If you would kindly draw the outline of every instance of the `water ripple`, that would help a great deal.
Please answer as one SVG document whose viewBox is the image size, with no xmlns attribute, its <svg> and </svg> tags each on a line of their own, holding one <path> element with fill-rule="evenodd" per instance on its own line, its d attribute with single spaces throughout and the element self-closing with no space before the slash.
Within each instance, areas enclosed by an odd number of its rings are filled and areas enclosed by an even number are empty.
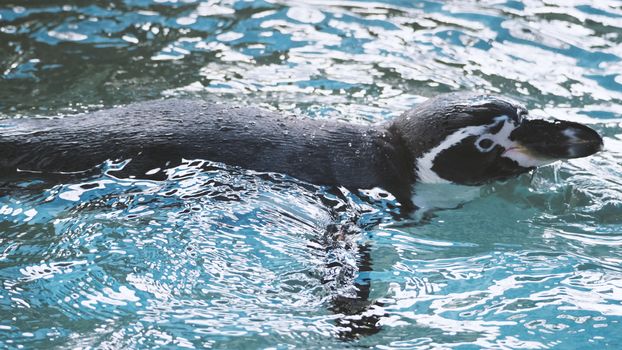
<svg viewBox="0 0 622 350">
<path fill-rule="evenodd" d="M 483 188 L 480 197 L 455 210 L 428 212 L 421 221 L 402 218 L 392 199 L 377 189 L 358 193 L 312 186 L 277 174 L 256 173 L 203 161 L 191 161 L 165 172 L 163 181 L 124 179 L 105 174 L 56 184 L 31 180 L 0 186 L 0 347 L 150 348 L 155 347 L 221 348 L 358 347 L 439 349 L 454 348 L 617 348 L 622 311 L 622 194 L 620 176 L 622 172 L 622 5 L 616 0 L 435 1 L 275 0 L 258 1 L 130 0 L 68 4 L 56 0 L 43 3 L 4 2 L 0 7 L 0 118 L 66 115 L 135 101 L 182 96 L 257 105 L 310 116 L 367 123 L 385 120 L 438 93 L 462 90 L 498 92 L 524 102 L 535 116 L 560 118 L 588 124 L 605 136 L 605 151 L 595 156 L 539 169 L 534 174 Z"/>
</svg>

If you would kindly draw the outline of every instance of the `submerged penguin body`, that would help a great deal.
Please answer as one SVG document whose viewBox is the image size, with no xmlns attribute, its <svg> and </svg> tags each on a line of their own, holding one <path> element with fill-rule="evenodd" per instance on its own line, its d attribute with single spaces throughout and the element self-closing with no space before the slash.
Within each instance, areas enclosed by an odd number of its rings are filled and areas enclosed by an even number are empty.
<svg viewBox="0 0 622 350">
<path fill-rule="evenodd" d="M 392 121 L 378 125 L 365 125 L 288 116 L 256 108 L 239 108 L 187 100 L 168 100 L 145 102 L 78 116 L 52 119 L 29 118 L 3 120 L 0 124 L 0 175 L 13 175 L 25 172 L 44 174 L 88 171 L 110 160 L 131 160 L 122 171 L 138 177 L 153 169 L 177 165 L 182 159 L 207 159 L 258 171 L 283 173 L 314 184 L 343 186 L 352 189 L 380 187 L 392 193 L 404 207 L 412 207 L 412 189 L 417 182 L 435 182 L 475 185 L 520 174 L 557 159 L 586 156 L 600 150 L 602 141 L 596 132 L 581 124 L 564 122 L 527 121 L 524 107 L 508 100 L 491 96 L 451 94 L 428 101 Z"/>
</svg>

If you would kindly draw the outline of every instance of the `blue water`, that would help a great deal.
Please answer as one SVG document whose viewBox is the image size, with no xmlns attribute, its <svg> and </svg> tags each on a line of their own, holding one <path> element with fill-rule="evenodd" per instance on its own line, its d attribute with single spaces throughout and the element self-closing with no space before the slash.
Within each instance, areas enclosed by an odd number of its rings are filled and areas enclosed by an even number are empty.
<svg viewBox="0 0 622 350">
<path fill-rule="evenodd" d="M 589 158 L 551 165 L 515 180 L 485 186 L 476 198 L 455 209 L 428 212 L 416 221 L 403 216 L 393 201 L 375 190 L 356 193 L 310 185 L 282 175 L 258 173 L 205 161 L 191 161 L 169 170 L 167 181 L 119 179 L 105 173 L 60 184 L 42 182 L 0 183 L 0 348 L 206 348 L 225 349 L 288 348 L 471 349 L 621 349 L 622 341 L 622 1 L 498 1 L 243 1 L 143 0 L 74 2 L 5 0 L 0 3 L 0 118 L 67 115 L 143 100 L 178 97 L 261 106 L 311 117 L 366 123 L 386 120 L 439 93 L 462 90 L 495 92 L 521 100 L 537 116 L 550 116 L 586 123 L 604 135 L 606 150 Z"/>
</svg>

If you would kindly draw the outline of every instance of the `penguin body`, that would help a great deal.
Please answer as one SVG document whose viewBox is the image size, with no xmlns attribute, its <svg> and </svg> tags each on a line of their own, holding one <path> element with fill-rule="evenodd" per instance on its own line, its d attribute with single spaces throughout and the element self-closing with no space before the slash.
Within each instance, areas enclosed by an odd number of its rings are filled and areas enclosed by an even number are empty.
<svg viewBox="0 0 622 350">
<path fill-rule="evenodd" d="M 577 123 L 555 121 L 527 120 L 527 109 L 514 102 L 500 97 L 483 95 L 449 94 L 427 101 L 392 121 L 377 125 L 366 125 L 289 116 L 257 108 L 208 104 L 193 100 L 167 100 L 144 102 L 82 115 L 52 119 L 30 118 L 4 120 L 0 125 L 0 176 L 24 173 L 48 174 L 85 172 L 99 166 L 107 160 L 131 160 L 121 172 L 138 177 L 178 164 L 183 159 L 205 159 L 258 171 L 283 173 L 314 184 L 345 187 L 352 190 L 379 187 L 391 193 L 406 208 L 413 208 L 413 188 L 422 183 L 476 185 L 517 175 L 558 159 L 581 157 L 594 153 L 602 148 L 602 140 L 594 130 Z"/>
</svg>

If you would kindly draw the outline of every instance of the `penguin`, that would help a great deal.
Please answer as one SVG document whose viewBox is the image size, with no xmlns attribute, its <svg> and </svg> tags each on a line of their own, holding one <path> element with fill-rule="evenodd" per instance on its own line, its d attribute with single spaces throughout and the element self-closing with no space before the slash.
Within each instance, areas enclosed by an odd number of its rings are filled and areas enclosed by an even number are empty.
<svg viewBox="0 0 622 350">
<path fill-rule="evenodd" d="M 430 99 L 392 120 L 372 125 L 364 125 L 291 116 L 253 107 L 239 107 L 176 99 L 142 102 L 96 112 L 60 118 L 35 118 L 5 119 L 0 122 L 0 178 L 34 175 L 42 177 L 63 174 L 79 175 L 99 170 L 106 161 L 129 161 L 118 173 L 123 176 L 148 177 L 178 164 L 184 159 L 203 159 L 263 172 L 282 173 L 313 184 L 329 186 L 342 186 L 351 190 L 380 188 L 392 194 L 406 212 L 416 208 L 414 197 L 417 184 L 451 184 L 475 186 L 513 177 L 558 160 L 585 157 L 601 151 L 603 140 L 595 130 L 576 122 L 531 118 L 524 106 L 508 98 L 488 94 L 452 93 Z"/>
<path fill-rule="evenodd" d="M 255 171 L 282 173 L 313 184 L 345 188 L 351 191 L 380 188 L 392 194 L 405 213 L 411 213 L 421 205 L 417 197 L 422 185 L 457 185 L 475 188 L 480 185 L 517 176 L 558 160 L 585 157 L 602 150 L 603 140 L 596 131 L 582 124 L 566 121 L 531 118 L 524 106 L 508 98 L 488 94 L 454 93 L 432 98 L 392 120 L 372 125 L 365 125 L 292 116 L 252 107 L 240 107 L 177 99 L 142 102 L 96 112 L 60 118 L 28 118 L 0 120 L 0 181 L 17 180 L 32 176 L 49 179 L 86 176 L 105 169 L 107 161 L 120 162 L 124 167 L 107 171 L 113 175 L 152 179 L 165 175 L 165 169 L 174 167 L 185 159 L 199 159 L 219 162 Z M 353 283 L 356 295 L 333 295 L 328 309 L 338 315 L 339 337 L 345 341 L 380 332 L 379 320 L 386 316 L 381 302 L 370 300 L 370 279 L 356 280 L 356 273 L 373 269 L 369 245 L 352 243 L 348 250 L 359 257 L 358 265 L 350 268 L 350 276 L 340 283 Z M 360 229 L 354 220 L 328 225 L 325 237 L 328 249 L 341 246 L 345 237 L 353 237 Z"/>
</svg>

